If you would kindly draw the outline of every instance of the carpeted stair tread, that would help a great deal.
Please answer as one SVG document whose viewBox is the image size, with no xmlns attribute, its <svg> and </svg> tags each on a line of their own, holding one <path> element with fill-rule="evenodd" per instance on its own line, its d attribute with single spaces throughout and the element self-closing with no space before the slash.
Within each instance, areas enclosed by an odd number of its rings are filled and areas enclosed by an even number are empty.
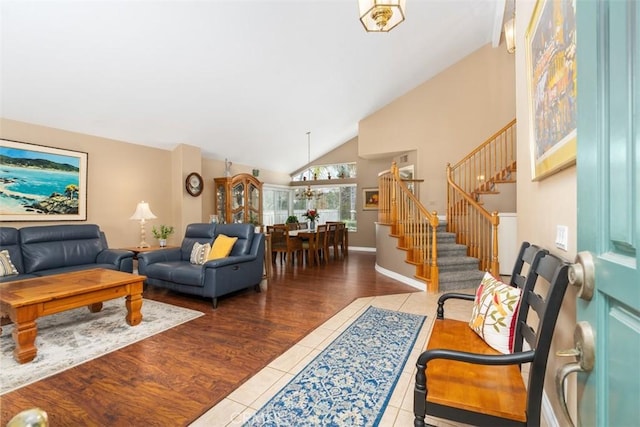
<svg viewBox="0 0 640 427">
<path fill-rule="evenodd" d="M 439 273 L 439 292 L 445 292 L 463 289 L 468 289 L 470 288 L 475 289 L 480 283 L 485 272 L 478 270 L 466 270 L 462 271 L 448 271 Z"/>
<path fill-rule="evenodd" d="M 451 256 L 449 257 L 439 257 L 437 261 L 440 272 L 451 271 L 473 270 L 477 271 L 479 267 L 479 260 L 476 258 L 465 256 Z"/>
<path fill-rule="evenodd" d="M 444 243 L 442 244 L 438 244 L 437 248 L 439 257 L 446 256 L 450 256 L 453 254 L 460 256 L 466 256 L 467 250 L 467 246 L 455 243 Z"/>
</svg>

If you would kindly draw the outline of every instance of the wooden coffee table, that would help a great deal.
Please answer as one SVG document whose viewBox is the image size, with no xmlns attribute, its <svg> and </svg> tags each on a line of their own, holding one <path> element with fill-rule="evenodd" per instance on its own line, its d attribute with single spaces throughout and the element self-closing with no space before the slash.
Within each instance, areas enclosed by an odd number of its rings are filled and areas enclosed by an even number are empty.
<svg viewBox="0 0 640 427">
<path fill-rule="evenodd" d="M 20 364 L 32 361 L 37 353 L 35 342 L 37 331 L 36 318 L 87 305 L 92 313 L 102 310 L 102 302 L 124 296 L 127 310 L 126 320 L 129 325 L 137 326 L 142 320 L 141 308 L 144 276 L 106 269 L 93 269 L 3 283 L 0 283 L 0 315 L 9 317 L 15 326 L 12 336 L 15 342 L 14 357 Z"/>
</svg>

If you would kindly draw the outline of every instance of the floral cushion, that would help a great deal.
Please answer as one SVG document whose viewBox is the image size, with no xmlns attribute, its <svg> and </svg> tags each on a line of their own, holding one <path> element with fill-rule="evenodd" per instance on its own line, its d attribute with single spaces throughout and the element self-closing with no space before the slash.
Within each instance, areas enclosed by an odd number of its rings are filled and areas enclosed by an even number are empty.
<svg viewBox="0 0 640 427">
<path fill-rule="evenodd" d="M 208 243 L 201 244 L 197 242 L 195 242 L 192 248 L 190 259 L 190 263 L 195 264 L 204 264 L 208 257 L 212 246 Z"/>
<path fill-rule="evenodd" d="M 477 290 L 469 326 L 491 347 L 505 354 L 512 353 L 515 333 L 517 311 L 520 303 L 521 292 L 519 288 L 508 285 L 494 278 L 488 271 L 483 278 Z"/>
</svg>

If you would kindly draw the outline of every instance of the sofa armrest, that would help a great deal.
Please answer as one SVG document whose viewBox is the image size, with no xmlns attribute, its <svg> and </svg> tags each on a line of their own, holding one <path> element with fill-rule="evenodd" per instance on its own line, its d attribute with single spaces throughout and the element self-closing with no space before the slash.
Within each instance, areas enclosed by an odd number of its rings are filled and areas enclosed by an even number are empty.
<svg viewBox="0 0 640 427">
<path fill-rule="evenodd" d="M 138 253 L 138 257 L 139 263 L 144 263 L 148 265 L 159 262 L 173 261 L 177 261 L 181 260 L 181 248 L 164 248 L 166 249 L 161 249 Z"/>
<path fill-rule="evenodd" d="M 223 258 L 208 261 L 202 265 L 205 268 L 217 268 L 240 263 L 252 262 L 256 260 L 256 257 L 252 255 L 241 255 L 237 256 L 230 256 Z"/>
<path fill-rule="evenodd" d="M 133 252 L 127 250 L 115 249 L 106 249 L 97 254 L 96 263 L 101 264 L 111 264 L 115 266 L 122 271 L 128 271 L 132 264 L 133 256 Z"/>
</svg>

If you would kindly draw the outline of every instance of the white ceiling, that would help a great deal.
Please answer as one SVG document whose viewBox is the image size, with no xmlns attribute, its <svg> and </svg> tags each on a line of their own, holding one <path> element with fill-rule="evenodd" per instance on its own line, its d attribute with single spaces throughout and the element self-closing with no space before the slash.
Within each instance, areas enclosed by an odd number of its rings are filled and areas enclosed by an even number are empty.
<svg viewBox="0 0 640 427">
<path fill-rule="evenodd" d="M 233 1 L 71 0 L 0 0 L 1 49 L 0 112 L 1 117 L 139 144 L 169 149 L 180 143 L 201 147 L 204 158 L 228 159 L 238 164 L 289 173 L 307 163 L 307 131 L 311 131 L 311 159 L 316 158 L 356 136 L 361 120 L 485 44 L 499 40 L 505 0 L 407 0 L 406 20 L 389 33 L 366 33 L 358 19 L 358 0 L 237 0 Z"/>
</svg>

